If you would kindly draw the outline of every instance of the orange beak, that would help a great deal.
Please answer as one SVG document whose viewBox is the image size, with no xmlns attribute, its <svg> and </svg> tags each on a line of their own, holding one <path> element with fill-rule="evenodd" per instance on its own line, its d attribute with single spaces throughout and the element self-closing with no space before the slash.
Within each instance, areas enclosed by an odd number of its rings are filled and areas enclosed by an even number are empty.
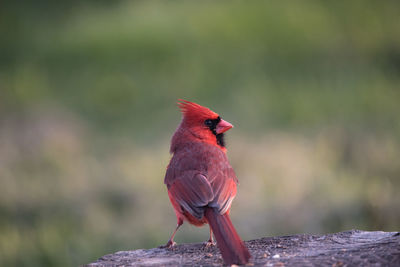
<svg viewBox="0 0 400 267">
<path fill-rule="evenodd" d="M 227 131 L 232 128 L 233 128 L 233 125 L 230 123 L 226 121 L 221 119 L 221 121 L 217 124 L 216 129 L 216 133 L 219 134 L 223 133 Z"/>
</svg>

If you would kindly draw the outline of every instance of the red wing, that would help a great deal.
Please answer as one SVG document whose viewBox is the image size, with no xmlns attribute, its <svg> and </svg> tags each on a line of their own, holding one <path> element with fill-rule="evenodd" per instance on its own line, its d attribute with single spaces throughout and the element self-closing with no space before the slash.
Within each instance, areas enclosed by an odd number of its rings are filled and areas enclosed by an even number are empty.
<svg viewBox="0 0 400 267">
<path fill-rule="evenodd" d="M 208 205 L 214 198 L 213 191 L 209 182 L 205 176 L 201 174 L 196 171 L 185 171 L 181 177 L 175 179 L 169 187 L 168 191 L 174 198 L 179 205 L 185 210 L 200 220 L 203 217 L 204 207 Z"/>
<path fill-rule="evenodd" d="M 213 200 L 209 205 L 210 207 L 214 207 L 218 210 L 220 214 L 224 214 L 228 211 L 235 196 L 236 195 L 237 187 L 235 180 L 229 177 L 222 176 L 218 176 L 213 180 L 212 185 L 213 190 L 214 194 L 214 198 Z"/>
<path fill-rule="evenodd" d="M 175 154 L 169 164 L 164 181 L 167 186 L 169 193 L 182 208 L 197 218 L 201 219 L 203 217 L 204 207 L 209 206 L 217 209 L 219 213 L 223 214 L 228 211 L 236 194 L 236 190 L 237 178 L 225 154 L 219 148 L 209 145 L 193 143 L 191 146 Z"/>
</svg>

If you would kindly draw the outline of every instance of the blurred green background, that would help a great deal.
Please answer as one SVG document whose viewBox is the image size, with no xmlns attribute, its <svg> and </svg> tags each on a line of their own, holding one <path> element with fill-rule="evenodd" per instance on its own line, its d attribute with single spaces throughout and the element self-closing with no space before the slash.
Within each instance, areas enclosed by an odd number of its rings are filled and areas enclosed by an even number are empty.
<svg viewBox="0 0 400 267">
<path fill-rule="evenodd" d="M 169 141 L 181 117 L 175 103 L 179 97 L 210 107 L 236 127 L 227 133 L 228 155 L 241 183 L 231 212 L 233 221 L 244 240 L 267 236 L 300 233 L 322 233 L 353 229 L 398 231 L 400 226 L 400 42 L 399 1 L 217 1 L 40 1 L 1 1 L 0 14 L 0 266 L 75 266 L 93 261 L 103 255 L 120 250 L 155 247 L 167 241 L 177 222 L 163 182 L 166 165 L 169 160 Z M 208 227 L 198 228 L 185 224 L 175 238 L 177 242 L 198 242 L 208 240 Z"/>
</svg>

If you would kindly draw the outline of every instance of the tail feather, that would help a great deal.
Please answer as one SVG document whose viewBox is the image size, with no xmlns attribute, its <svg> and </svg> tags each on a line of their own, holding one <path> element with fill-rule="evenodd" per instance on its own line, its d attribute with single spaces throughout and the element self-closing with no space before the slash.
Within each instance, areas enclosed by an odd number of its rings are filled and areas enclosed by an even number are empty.
<svg viewBox="0 0 400 267">
<path fill-rule="evenodd" d="M 213 232 L 225 263 L 225 264 L 229 265 L 234 264 L 247 264 L 251 255 L 236 231 L 227 212 L 223 215 L 219 214 L 215 209 L 211 208 L 206 208 L 205 212 L 205 216 Z"/>
</svg>

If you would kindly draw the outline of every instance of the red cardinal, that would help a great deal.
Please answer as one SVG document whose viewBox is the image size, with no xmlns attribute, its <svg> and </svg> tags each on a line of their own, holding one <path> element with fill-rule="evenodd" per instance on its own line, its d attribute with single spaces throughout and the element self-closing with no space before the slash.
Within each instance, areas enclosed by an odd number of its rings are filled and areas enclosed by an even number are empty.
<svg viewBox="0 0 400 267">
<path fill-rule="evenodd" d="M 184 117 L 172 138 L 170 152 L 173 156 L 167 168 L 164 182 L 167 186 L 170 200 L 174 208 L 177 218 L 177 226 L 166 246 L 170 247 L 176 244 L 173 239 L 178 229 L 185 220 L 194 225 L 200 226 L 206 223 L 210 224 L 210 238 L 207 245 L 213 244 L 212 234 L 213 232 L 225 263 L 226 264 L 245 264 L 249 261 L 250 253 L 236 231 L 230 219 L 229 214 L 231 204 L 236 194 L 238 181 L 233 169 L 230 165 L 226 155 L 226 150 L 224 140 L 224 132 L 234 127 L 230 123 L 221 119 L 219 115 L 207 108 L 185 100 L 179 100 L 178 104 Z"/>
</svg>

